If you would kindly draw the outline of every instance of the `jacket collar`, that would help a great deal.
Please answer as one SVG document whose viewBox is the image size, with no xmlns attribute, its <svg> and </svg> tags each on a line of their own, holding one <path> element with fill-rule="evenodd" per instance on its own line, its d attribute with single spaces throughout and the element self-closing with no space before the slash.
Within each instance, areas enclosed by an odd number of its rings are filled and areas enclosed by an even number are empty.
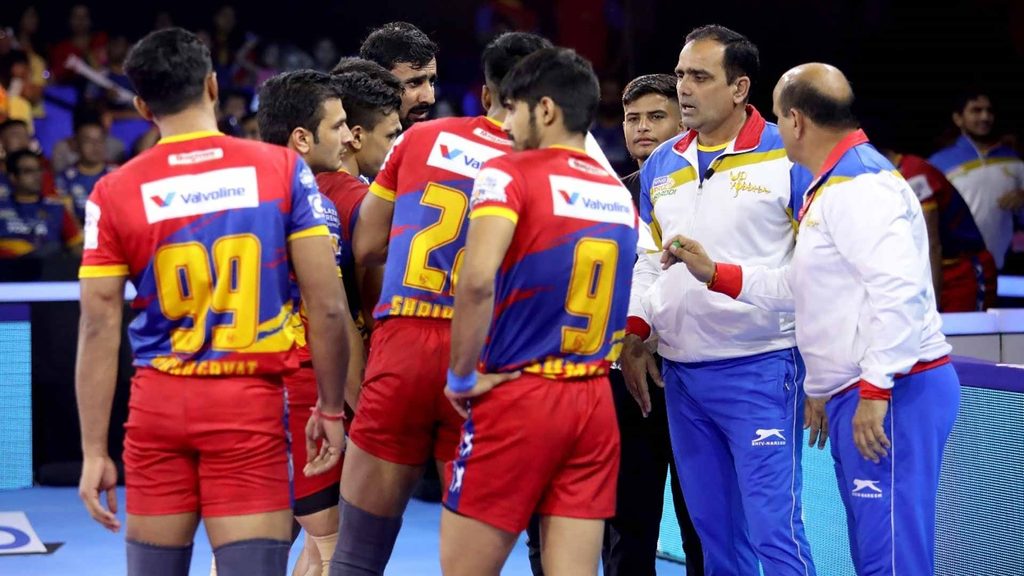
<svg viewBox="0 0 1024 576">
<path fill-rule="evenodd" d="M 745 108 L 747 117 L 732 146 L 732 150 L 727 149 L 726 153 L 738 153 L 747 152 L 756 148 L 760 143 L 762 134 L 767 123 L 754 106 L 747 104 Z M 695 130 L 688 130 L 672 148 L 679 154 L 684 156 L 686 151 L 696 140 L 698 135 Z"/>
</svg>

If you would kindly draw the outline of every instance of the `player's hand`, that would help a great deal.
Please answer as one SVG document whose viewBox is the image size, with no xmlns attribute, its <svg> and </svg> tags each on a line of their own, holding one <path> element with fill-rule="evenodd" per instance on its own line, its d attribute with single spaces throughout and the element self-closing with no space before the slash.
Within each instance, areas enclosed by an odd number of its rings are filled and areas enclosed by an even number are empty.
<svg viewBox="0 0 1024 576">
<path fill-rule="evenodd" d="M 79 488 L 79 495 L 93 519 L 112 532 L 117 532 L 120 527 L 120 522 L 116 516 L 118 508 L 116 492 L 116 485 L 118 476 L 116 467 L 110 456 L 105 454 L 100 456 L 86 456 L 83 461 L 83 465 Z M 100 495 L 105 492 L 107 504 L 106 508 L 101 504 Z"/>
<path fill-rule="evenodd" d="M 680 262 L 685 264 L 693 276 L 700 281 L 706 283 L 712 280 L 715 270 L 715 264 L 706 253 L 701 244 L 691 239 L 678 235 L 665 243 L 661 261 L 663 270 L 666 270 L 673 265 Z"/>
<path fill-rule="evenodd" d="M 1024 190 L 1015 190 L 1005 194 L 998 199 L 998 205 L 1001 209 L 1011 211 L 1016 211 L 1024 208 Z"/>
<path fill-rule="evenodd" d="M 473 388 L 465 392 L 455 392 L 446 386 L 444 391 L 455 410 L 464 418 L 469 418 L 466 400 L 470 398 L 479 396 L 504 383 L 518 378 L 522 375 L 521 371 L 507 373 L 490 373 L 488 374 L 478 373 L 476 383 Z"/>
<path fill-rule="evenodd" d="M 828 436 L 828 422 L 825 407 L 828 398 L 815 398 L 807 397 L 805 403 L 804 428 L 809 430 L 809 441 L 808 446 L 813 448 L 817 442 L 819 449 L 824 449 Z"/>
<path fill-rule="evenodd" d="M 875 400 L 860 398 L 853 420 L 853 438 L 858 449 L 865 459 L 870 460 L 875 463 L 879 463 L 881 458 L 886 457 L 891 444 L 884 431 L 884 420 L 888 410 L 889 400 Z"/>
<path fill-rule="evenodd" d="M 630 393 L 639 406 L 644 417 L 648 416 L 651 410 L 651 404 L 647 380 L 649 375 L 659 387 L 664 387 L 660 371 L 653 356 L 639 337 L 633 334 L 627 334 L 623 341 L 623 346 L 619 360 L 625 383 Z"/>
<path fill-rule="evenodd" d="M 345 449 L 346 440 L 343 421 L 320 418 L 316 411 L 312 412 L 306 426 L 306 440 L 307 462 L 302 472 L 308 477 L 314 476 L 328 472 L 338 464 Z"/>
</svg>

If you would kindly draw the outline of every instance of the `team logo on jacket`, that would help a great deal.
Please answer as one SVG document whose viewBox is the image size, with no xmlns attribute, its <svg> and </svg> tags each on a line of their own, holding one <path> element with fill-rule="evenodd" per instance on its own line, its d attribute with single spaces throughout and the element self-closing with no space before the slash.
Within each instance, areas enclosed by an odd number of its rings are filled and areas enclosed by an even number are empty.
<svg viewBox="0 0 1024 576">
<path fill-rule="evenodd" d="M 633 227 L 636 223 L 636 215 L 629 192 L 620 185 L 605 184 L 566 176 L 552 175 L 548 178 L 551 186 L 553 213 L 559 216 L 591 221 L 621 224 Z"/>
<path fill-rule="evenodd" d="M 493 148 L 472 141 L 448 132 L 440 132 L 434 144 L 427 160 L 428 165 L 468 177 L 475 177 L 485 162 L 495 157 L 503 155 L 506 151 Z"/>
<path fill-rule="evenodd" d="M 754 432 L 756 436 L 752 442 L 752 446 L 783 446 L 787 444 L 782 429 L 759 429 Z"/>
<path fill-rule="evenodd" d="M 178 176 L 146 183 L 141 186 L 142 199 L 148 223 L 154 223 L 171 219 L 218 212 L 233 209 L 255 207 L 259 206 L 259 197 L 256 170 L 253 166 L 224 169 L 201 173 Z"/>
<path fill-rule="evenodd" d="M 730 185 L 734 193 L 734 198 L 739 196 L 740 192 L 748 192 L 758 194 L 770 194 L 770 190 L 765 186 L 756 184 L 748 180 L 747 172 L 743 171 L 735 171 L 730 174 L 731 181 Z"/>
<path fill-rule="evenodd" d="M 872 480 L 853 479 L 854 488 L 851 493 L 854 497 L 870 499 L 880 499 L 884 496 L 882 490 L 878 485 L 878 481 Z"/>
</svg>

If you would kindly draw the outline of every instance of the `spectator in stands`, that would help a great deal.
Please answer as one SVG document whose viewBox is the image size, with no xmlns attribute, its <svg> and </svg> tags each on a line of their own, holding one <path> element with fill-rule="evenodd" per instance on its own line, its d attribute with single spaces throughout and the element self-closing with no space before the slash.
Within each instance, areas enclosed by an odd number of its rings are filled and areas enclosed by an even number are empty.
<svg viewBox="0 0 1024 576">
<path fill-rule="evenodd" d="M 27 150 L 34 151 L 38 149 L 37 143 L 33 141 L 28 124 L 21 120 L 8 120 L 0 123 L 0 150 L 9 157 L 16 152 Z M 42 178 L 42 195 L 48 197 L 55 196 L 55 182 L 52 168 L 47 160 L 43 157 L 39 156 L 43 171 Z"/>
<path fill-rule="evenodd" d="M 234 79 L 236 56 L 244 42 L 244 35 L 237 29 L 237 15 L 234 6 L 225 3 L 219 7 L 213 16 L 213 29 L 209 35 L 211 56 L 214 68 L 222 87 L 229 87 Z"/>
<path fill-rule="evenodd" d="M 40 19 L 36 7 L 30 5 L 22 13 L 16 35 L 16 47 L 24 52 L 28 59 L 28 71 L 25 90 L 23 96 L 33 104 L 33 116 L 38 118 L 44 116 L 44 105 L 42 101 L 42 93 L 47 81 L 47 63 L 44 57 L 38 53 L 35 37 L 38 31 Z"/>
<path fill-rule="evenodd" d="M 1011 243 L 1014 213 L 1024 211 L 1024 164 L 1013 149 L 1002 144 L 998 133 L 994 131 L 995 115 L 991 98 L 987 92 L 979 90 L 966 91 L 957 101 L 951 117 L 962 135 L 950 146 L 938 152 L 929 159 L 930 163 L 943 172 L 964 198 L 992 256 L 998 269 L 1002 269 Z"/>
<path fill-rule="evenodd" d="M 314 68 L 321 71 L 329 73 L 338 61 L 339 55 L 338 50 L 333 40 L 327 37 L 321 37 L 314 45 L 313 50 Z"/>
<path fill-rule="evenodd" d="M 82 237 L 80 228 L 63 202 L 54 198 L 44 198 L 42 194 L 43 165 L 40 157 L 27 149 L 7 154 L 6 165 L 12 188 L 10 201 L 0 207 L 0 258 L 11 258 L 27 256 L 45 257 L 57 254 L 64 250 L 77 254 L 81 253 Z"/>
<path fill-rule="evenodd" d="M 31 93 L 32 87 L 28 84 L 29 68 L 29 62 L 27 54 L 15 48 L 13 32 L 9 29 L 0 29 L 0 90 L 2 97 L 0 104 L 0 119 L 14 119 L 24 121 L 31 130 L 33 114 L 31 101 L 27 98 L 26 89 Z"/>
<path fill-rule="evenodd" d="M 241 135 L 241 120 L 250 113 L 250 108 L 252 99 L 248 93 L 239 89 L 230 89 L 222 92 L 220 96 L 220 104 L 217 111 L 219 129 L 226 134 L 237 136 Z"/>
<path fill-rule="evenodd" d="M 862 125 L 874 146 L 888 158 L 908 182 L 920 201 L 929 236 L 930 257 L 934 288 L 940 312 L 963 312 L 984 310 L 994 305 L 996 296 L 996 271 L 994 259 L 985 246 L 984 239 L 964 199 L 943 173 L 920 157 L 906 152 L 900 135 L 910 133 L 882 113 L 867 114 Z"/>
<path fill-rule="evenodd" d="M 54 47 L 51 53 L 51 62 L 53 77 L 56 83 L 69 84 L 84 87 L 86 82 L 76 73 L 67 67 L 67 61 L 70 56 L 76 56 L 92 67 L 98 69 L 105 65 L 108 39 L 107 34 L 103 32 L 93 32 L 89 8 L 83 4 L 77 4 L 72 7 L 69 14 L 69 21 L 70 37 L 59 43 Z"/>
<path fill-rule="evenodd" d="M 85 219 L 85 205 L 90 193 L 98 180 L 103 176 L 113 171 L 115 167 L 106 162 L 106 148 L 107 133 L 103 125 L 97 120 L 86 119 L 77 125 L 74 138 L 79 157 L 76 163 L 58 174 L 56 183 L 58 194 L 72 210 L 79 224 L 83 224 Z"/>
<path fill-rule="evenodd" d="M 261 140 L 257 119 L 257 115 L 254 113 L 250 113 L 241 119 L 239 124 L 240 132 L 240 136 L 246 139 L 255 140 Z"/>
<path fill-rule="evenodd" d="M 131 97 L 134 93 L 130 81 L 124 71 L 124 64 L 130 45 L 128 38 L 123 35 L 115 35 L 110 39 L 107 51 L 107 65 L 98 71 L 111 83 L 112 87 L 104 87 L 91 82 L 86 89 L 85 97 L 100 109 L 111 113 L 113 119 L 130 118 L 134 119 L 139 117 L 132 104 Z"/>
<path fill-rule="evenodd" d="M 80 160 L 80 152 L 76 136 L 78 126 L 85 124 L 98 124 L 103 127 L 105 132 L 109 132 L 111 119 L 109 114 L 105 115 L 96 107 L 85 105 L 75 109 L 73 116 L 73 131 L 71 135 L 55 143 L 51 152 L 50 163 L 55 174 L 59 174 L 72 167 Z M 126 159 L 126 143 L 108 134 L 105 138 L 105 162 L 111 164 L 118 164 Z"/>
</svg>

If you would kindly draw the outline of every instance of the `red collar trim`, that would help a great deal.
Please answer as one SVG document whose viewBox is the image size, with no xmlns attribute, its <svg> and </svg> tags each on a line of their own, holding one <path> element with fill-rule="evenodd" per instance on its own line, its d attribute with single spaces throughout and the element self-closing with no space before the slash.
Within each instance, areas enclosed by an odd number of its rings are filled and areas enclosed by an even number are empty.
<svg viewBox="0 0 1024 576">
<path fill-rule="evenodd" d="M 754 106 L 748 104 L 745 108 L 747 117 L 741 129 L 736 138 L 733 152 L 744 152 L 755 149 L 760 143 L 762 134 L 767 123 Z M 689 130 L 684 135 L 673 147 L 679 154 L 683 154 L 695 141 L 697 137 L 697 131 Z"/>
<path fill-rule="evenodd" d="M 826 159 L 822 169 L 816 176 L 815 180 L 819 180 L 826 174 L 830 172 L 848 151 L 858 145 L 870 142 L 864 130 L 859 129 L 848 134 L 835 146 Z"/>
</svg>

